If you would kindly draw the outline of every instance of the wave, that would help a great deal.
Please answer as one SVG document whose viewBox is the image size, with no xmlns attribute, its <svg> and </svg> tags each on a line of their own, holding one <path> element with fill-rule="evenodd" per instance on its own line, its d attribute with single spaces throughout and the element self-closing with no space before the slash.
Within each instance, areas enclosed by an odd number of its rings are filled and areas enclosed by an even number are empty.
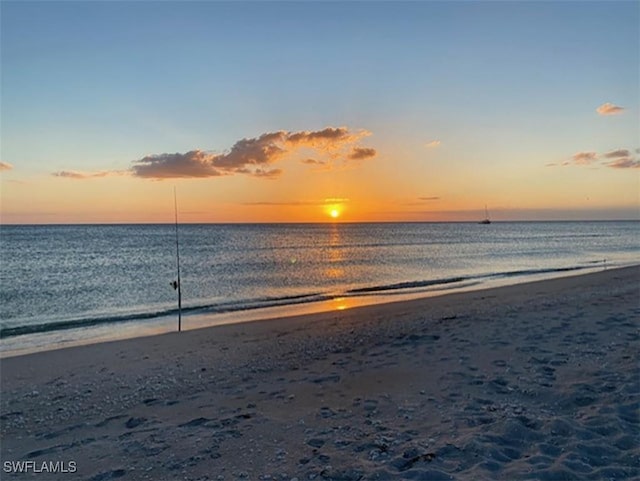
<svg viewBox="0 0 640 481">
<path fill-rule="evenodd" d="M 182 308 L 183 314 L 217 314 L 307 303 L 330 300 L 337 297 L 365 295 L 379 295 L 424 289 L 465 287 L 470 284 L 477 284 L 489 279 L 569 272 L 592 268 L 603 261 L 591 261 L 590 265 L 550 268 L 528 269 L 464 276 L 410 281 L 348 289 L 338 293 L 317 292 L 277 297 L 267 297 L 188 306 Z M 127 313 L 112 315 L 27 324 L 0 329 L 0 339 L 24 335 L 80 328 L 89 328 L 101 325 L 154 319 L 178 314 L 178 308 L 170 308 L 137 313 Z"/>
<path fill-rule="evenodd" d="M 498 278 L 507 278 L 511 277 L 558 273 L 574 271 L 590 268 L 593 266 L 573 266 L 571 267 L 545 268 L 518 270 L 484 274 L 480 274 L 472 276 L 459 276 L 455 277 L 425 280 L 411 281 L 382 285 L 371 286 L 360 288 L 351 289 L 345 292 L 350 295 L 357 294 L 380 293 L 401 290 L 413 290 L 423 288 L 438 286 L 445 286 L 451 284 L 460 284 L 466 281 L 482 281 L 483 279 Z M 592 264 L 598 263 L 602 264 L 602 261 L 593 261 Z"/>
<path fill-rule="evenodd" d="M 23 335 L 80 328 L 86 328 L 101 325 L 161 318 L 166 316 L 177 315 L 178 308 L 169 308 L 171 309 L 157 310 L 144 312 L 81 318 L 66 320 L 28 324 L 11 327 L 0 328 L 0 339 Z M 263 308 L 312 302 L 330 299 L 332 296 L 315 293 L 307 294 L 250 299 L 211 304 L 204 304 L 182 307 L 182 314 L 208 313 L 215 314 L 251 310 Z"/>
<path fill-rule="evenodd" d="M 473 277 L 455 277 L 451 278 L 448 278 L 432 280 L 412 281 L 390 284 L 351 289 L 346 291 L 347 294 L 354 294 L 378 292 L 398 290 L 417 289 L 415 288 L 429 287 L 437 285 L 456 283 L 471 279 Z"/>
<path fill-rule="evenodd" d="M 573 266 L 571 267 L 545 268 L 534 269 L 530 269 L 511 271 L 504 272 L 487 275 L 487 277 L 505 277 L 524 276 L 528 275 L 549 274 L 567 272 L 576 271 L 586 269 L 592 266 Z M 603 261 L 593 261 L 593 263 L 600 263 Z"/>
</svg>

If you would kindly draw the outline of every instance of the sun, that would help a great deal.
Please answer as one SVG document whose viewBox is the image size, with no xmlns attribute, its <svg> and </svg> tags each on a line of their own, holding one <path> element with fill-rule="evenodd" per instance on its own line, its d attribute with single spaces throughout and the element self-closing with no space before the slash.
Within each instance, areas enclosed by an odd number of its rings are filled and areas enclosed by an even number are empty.
<svg viewBox="0 0 640 481">
<path fill-rule="evenodd" d="M 340 218 L 341 218 L 344 212 L 344 205 L 340 203 L 334 202 L 326 202 L 323 207 L 324 214 L 336 222 Z M 333 198 L 329 200 L 334 200 Z"/>
</svg>

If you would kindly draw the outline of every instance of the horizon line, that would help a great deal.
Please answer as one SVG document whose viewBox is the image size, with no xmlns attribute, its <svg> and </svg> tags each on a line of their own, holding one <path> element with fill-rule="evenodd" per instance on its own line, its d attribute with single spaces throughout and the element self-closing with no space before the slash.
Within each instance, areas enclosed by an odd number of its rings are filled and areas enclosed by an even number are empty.
<svg viewBox="0 0 640 481">
<path fill-rule="evenodd" d="M 474 220 L 453 220 L 449 221 L 441 220 L 428 220 L 420 221 L 416 220 L 394 221 L 382 221 L 325 221 L 321 222 L 313 221 L 276 221 L 262 222 L 258 221 L 196 222 L 179 222 L 179 225 L 343 225 L 366 224 L 480 224 L 480 221 Z M 4 223 L 0 221 L 0 227 L 35 226 L 114 226 L 141 225 L 174 225 L 176 221 L 156 222 L 69 222 L 35 223 Z M 539 219 L 492 220 L 490 224 L 525 223 L 573 223 L 596 222 L 640 222 L 640 218 L 634 219 L 598 219 Z"/>
</svg>

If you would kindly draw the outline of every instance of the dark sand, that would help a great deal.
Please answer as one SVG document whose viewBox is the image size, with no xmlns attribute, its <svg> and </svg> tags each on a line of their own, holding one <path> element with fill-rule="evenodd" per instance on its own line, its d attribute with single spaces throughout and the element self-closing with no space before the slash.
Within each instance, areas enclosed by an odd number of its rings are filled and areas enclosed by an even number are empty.
<svg viewBox="0 0 640 481">
<path fill-rule="evenodd" d="M 10 358 L 1 361 L 1 480 L 41 479 L 124 480 L 403 480 L 622 480 L 640 479 L 640 267 L 633 267 L 573 277 L 413 301 L 99 344 Z M 69 474 L 15 474 L 6 472 L 6 461 L 76 462 L 77 472 Z"/>
</svg>

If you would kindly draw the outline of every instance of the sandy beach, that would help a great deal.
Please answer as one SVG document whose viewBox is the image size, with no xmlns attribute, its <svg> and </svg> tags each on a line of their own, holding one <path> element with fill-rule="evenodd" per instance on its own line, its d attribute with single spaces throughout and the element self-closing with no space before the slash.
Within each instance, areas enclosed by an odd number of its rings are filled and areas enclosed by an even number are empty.
<svg viewBox="0 0 640 481">
<path fill-rule="evenodd" d="M 1 360 L 1 435 L 2 479 L 163 480 L 489 480 L 628 480 L 640 478 L 640 266 L 577 276 L 406 302 L 342 310 L 299 317 L 233 325 L 71 348 Z"/>
</svg>

